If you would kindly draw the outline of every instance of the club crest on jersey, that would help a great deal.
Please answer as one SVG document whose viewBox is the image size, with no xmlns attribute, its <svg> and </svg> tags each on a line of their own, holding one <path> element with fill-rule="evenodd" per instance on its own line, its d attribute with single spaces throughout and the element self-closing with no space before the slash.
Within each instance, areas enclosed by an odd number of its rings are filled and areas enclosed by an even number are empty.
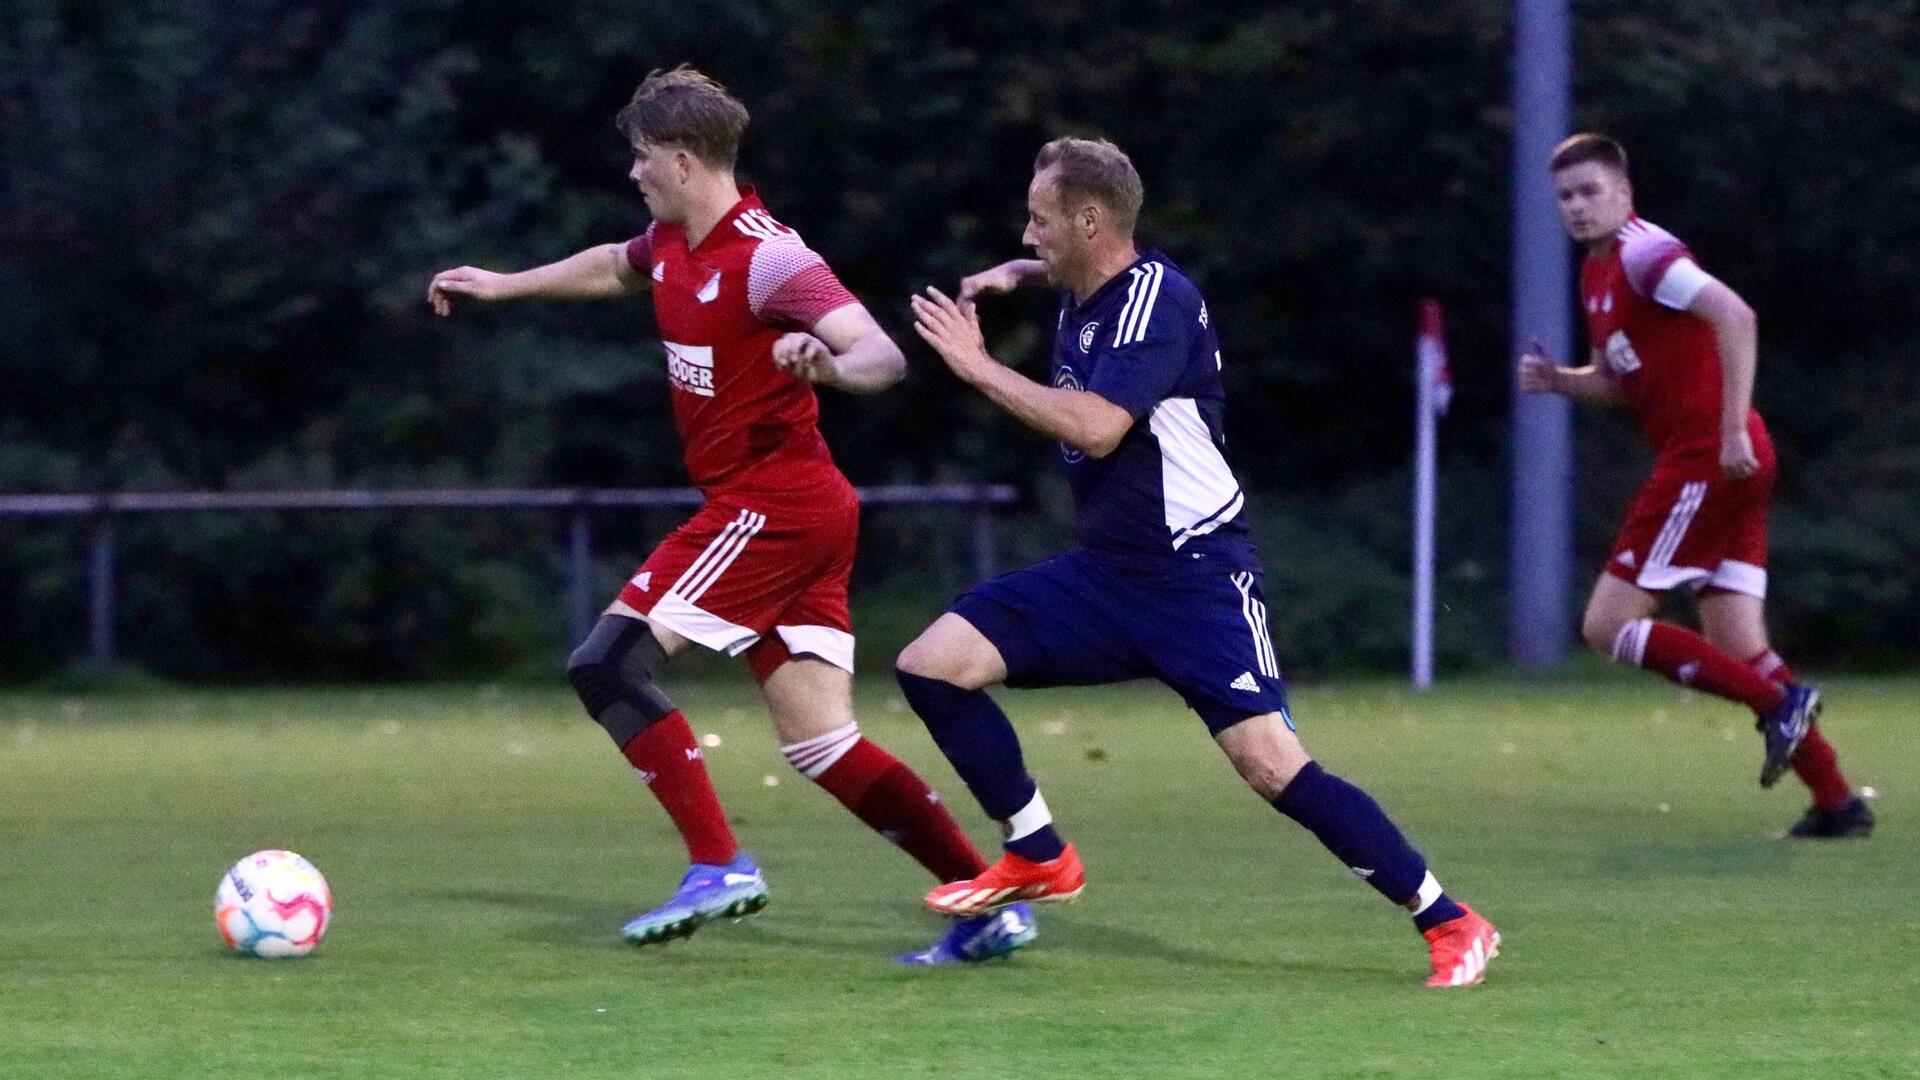
<svg viewBox="0 0 1920 1080">
<path fill-rule="evenodd" d="M 1642 365 L 1641 359 L 1623 331 L 1616 330 L 1607 340 L 1604 352 L 1608 367 L 1618 375 L 1624 376 L 1638 371 Z"/>
<path fill-rule="evenodd" d="M 720 271 L 715 271 L 712 276 L 701 288 L 696 295 L 697 300 L 703 304 L 710 303 L 717 299 L 720 291 L 721 275 Z"/>
<path fill-rule="evenodd" d="M 1089 353 L 1096 338 L 1099 326 L 1098 322 L 1088 322 L 1080 332 L 1078 342 L 1083 354 Z"/>
<path fill-rule="evenodd" d="M 1055 387 L 1079 391 L 1083 388 L 1077 373 L 1071 367 L 1061 366 L 1056 371 L 1052 381 Z M 1084 453 L 1062 443 L 1060 449 L 1064 461 L 1070 464 L 1080 462 L 1084 457 Z M 1082 343 L 1088 343 L 1091 339 L 1091 335 L 1095 330 L 1095 324 L 1090 324 L 1082 333 Z M 1089 348 L 1089 344 L 1083 344 L 1083 349 Z"/>
<path fill-rule="evenodd" d="M 651 273 L 652 280 L 657 283 L 665 281 L 665 261 L 656 261 L 653 265 Z"/>
<path fill-rule="evenodd" d="M 1610 290 L 1598 299 L 1589 297 L 1586 308 L 1590 314 L 1611 313 L 1613 306 L 1613 297 Z"/>
<path fill-rule="evenodd" d="M 663 341 L 666 350 L 669 377 L 675 388 L 703 397 L 713 397 L 715 393 L 713 374 L 713 349 L 708 346 L 695 346 Z"/>
</svg>

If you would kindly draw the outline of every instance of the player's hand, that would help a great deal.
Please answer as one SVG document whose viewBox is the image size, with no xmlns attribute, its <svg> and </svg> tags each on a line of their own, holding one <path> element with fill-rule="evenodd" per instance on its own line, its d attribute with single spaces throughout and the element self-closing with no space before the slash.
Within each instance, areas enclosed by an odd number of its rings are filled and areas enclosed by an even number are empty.
<svg viewBox="0 0 1920 1080">
<path fill-rule="evenodd" d="M 972 302 L 957 302 L 929 286 L 925 296 L 915 295 L 910 300 L 916 318 L 915 330 L 963 381 L 973 382 L 979 372 L 996 363 L 986 350 L 976 310 Z"/>
<path fill-rule="evenodd" d="M 1533 393 L 1555 392 L 1554 377 L 1558 366 L 1547 356 L 1537 340 L 1530 344 L 1529 349 L 1520 356 L 1516 368 L 1516 385 L 1521 391 Z"/>
<path fill-rule="evenodd" d="M 822 385 L 833 385 L 836 374 L 833 351 L 823 342 L 809 333 L 790 332 L 778 339 L 772 347 L 772 359 L 779 369 L 807 382 Z"/>
<path fill-rule="evenodd" d="M 507 298 L 508 294 L 505 284 L 506 275 L 469 266 L 442 271 L 434 277 L 428 289 L 428 301 L 437 315 L 444 316 L 450 315 L 455 297 L 465 297 L 485 301 L 495 301 Z"/>
<path fill-rule="evenodd" d="M 1754 450 L 1750 434 L 1745 429 L 1723 434 L 1720 458 L 1720 464 L 1724 475 L 1735 480 L 1745 480 L 1759 471 L 1760 463 Z"/>
<path fill-rule="evenodd" d="M 1017 289 L 1021 282 L 1021 276 L 1015 271 L 1013 262 L 1009 262 L 969 275 L 960 281 L 959 300 L 966 304 L 982 294 L 1007 294 Z"/>
</svg>

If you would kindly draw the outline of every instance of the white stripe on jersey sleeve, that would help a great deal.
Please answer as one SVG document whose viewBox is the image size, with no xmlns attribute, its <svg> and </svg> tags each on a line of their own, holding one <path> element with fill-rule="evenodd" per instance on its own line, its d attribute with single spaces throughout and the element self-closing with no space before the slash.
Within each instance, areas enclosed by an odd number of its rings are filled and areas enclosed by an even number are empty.
<svg viewBox="0 0 1920 1080">
<path fill-rule="evenodd" d="M 1127 293 L 1127 298 L 1115 322 L 1114 346 L 1118 345 L 1139 299 L 1143 274 L 1142 268 L 1137 267 L 1129 270 L 1130 278 Z"/>
<path fill-rule="evenodd" d="M 781 224 L 764 210 L 751 209 L 744 212 L 735 219 L 734 226 L 745 235 L 764 240 L 774 240 L 784 235 L 797 235 L 792 230 Z"/>
<path fill-rule="evenodd" d="M 1652 293 L 1652 299 L 1673 310 L 1684 311 L 1705 287 L 1716 279 L 1701 268 L 1690 258 L 1683 257 L 1670 264 Z"/>
<path fill-rule="evenodd" d="M 1241 490 L 1192 398 L 1167 398 L 1154 407 L 1148 424 L 1160 447 L 1164 520 L 1176 549 L 1195 536 L 1204 535 L 1235 519 L 1245 504 Z"/>
<path fill-rule="evenodd" d="M 1144 340 L 1159 293 L 1164 274 L 1164 266 L 1157 262 L 1148 262 L 1130 271 L 1134 278 L 1129 286 L 1128 299 L 1117 321 L 1113 346 L 1119 347 Z"/>
<path fill-rule="evenodd" d="M 1151 272 L 1150 290 L 1144 302 L 1134 331 L 1130 337 L 1129 342 L 1144 341 L 1151 320 L 1164 278 L 1164 266 L 1158 262 L 1149 264 Z"/>
</svg>

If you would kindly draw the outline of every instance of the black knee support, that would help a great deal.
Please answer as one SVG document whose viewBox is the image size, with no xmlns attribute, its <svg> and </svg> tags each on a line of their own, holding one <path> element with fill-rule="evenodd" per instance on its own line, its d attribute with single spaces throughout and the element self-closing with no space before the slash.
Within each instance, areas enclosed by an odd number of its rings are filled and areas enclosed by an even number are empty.
<svg viewBox="0 0 1920 1080">
<path fill-rule="evenodd" d="M 638 619 L 606 614 L 599 619 L 587 639 L 570 656 L 566 675 L 589 713 L 622 748 L 647 727 L 673 712 L 676 706 L 653 680 L 668 658 L 648 625 Z"/>
</svg>

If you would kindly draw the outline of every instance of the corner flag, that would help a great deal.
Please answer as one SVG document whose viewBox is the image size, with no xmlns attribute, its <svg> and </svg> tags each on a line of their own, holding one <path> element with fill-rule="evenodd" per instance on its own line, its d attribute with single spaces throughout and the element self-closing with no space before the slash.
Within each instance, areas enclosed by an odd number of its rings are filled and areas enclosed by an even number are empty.
<svg viewBox="0 0 1920 1080">
<path fill-rule="evenodd" d="M 1450 366 L 1446 355 L 1441 307 L 1437 300 L 1428 299 L 1421 303 L 1421 325 L 1417 351 L 1422 382 L 1430 388 L 1429 408 L 1435 416 L 1445 416 L 1453 394 L 1453 383 Z"/>
<path fill-rule="evenodd" d="M 1434 581 L 1437 449 L 1437 423 L 1450 404 L 1453 388 L 1450 369 L 1446 356 L 1441 305 L 1429 298 L 1421 303 L 1419 331 L 1416 342 L 1416 426 L 1413 505 L 1414 522 L 1413 583 L 1411 642 L 1411 678 L 1416 689 L 1430 688 L 1433 678 Z"/>
</svg>

